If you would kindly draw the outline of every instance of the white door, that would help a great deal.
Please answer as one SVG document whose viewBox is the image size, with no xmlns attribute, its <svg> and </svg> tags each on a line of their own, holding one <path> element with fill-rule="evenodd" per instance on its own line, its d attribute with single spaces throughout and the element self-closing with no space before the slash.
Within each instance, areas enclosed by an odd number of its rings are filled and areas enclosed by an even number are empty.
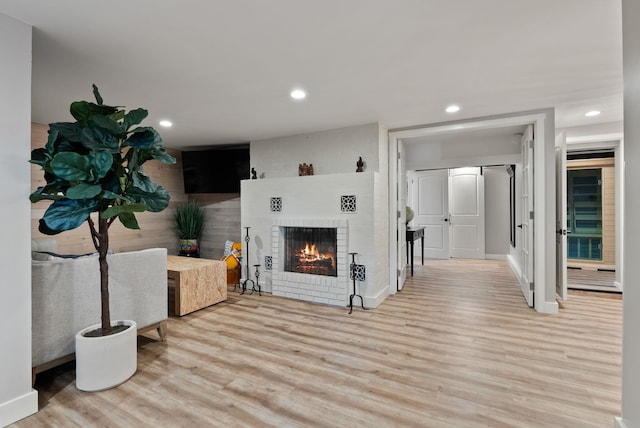
<svg viewBox="0 0 640 428">
<path fill-rule="evenodd" d="M 450 226 L 449 252 L 450 257 L 463 258 L 484 259 L 485 255 L 484 182 L 480 167 L 471 167 L 467 168 L 449 169 L 449 198 Z"/>
<path fill-rule="evenodd" d="M 521 276 L 520 281 L 522 292 L 529 306 L 533 307 L 534 303 L 533 268 L 533 247 L 534 243 L 533 236 L 533 227 L 534 229 L 533 215 L 533 126 L 529 125 L 526 130 L 521 139 L 523 172 L 522 176 L 521 219 L 522 238 L 521 253 Z"/>
<path fill-rule="evenodd" d="M 411 185 L 412 193 L 411 204 L 415 214 L 412 225 L 425 227 L 424 238 L 424 256 L 428 258 L 443 259 L 449 258 L 449 219 L 448 196 L 448 169 L 419 171 L 411 174 Z M 417 240 L 414 244 L 414 255 L 419 255 L 421 250 L 421 241 Z"/>
<path fill-rule="evenodd" d="M 561 299 L 567 300 L 567 197 L 567 179 L 566 156 L 566 136 L 564 132 L 556 136 L 555 147 L 556 169 L 555 167 L 556 187 L 556 292 Z"/>
<path fill-rule="evenodd" d="M 397 204 L 398 208 L 397 217 L 397 228 L 398 232 L 397 236 L 398 244 L 397 260 L 398 274 L 398 280 L 397 289 L 402 290 L 406 277 L 406 269 L 407 265 L 406 258 L 406 250 L 407 246 L 406 239 L 406 211 L 408 188 L 407 179 L 405 150 L 403 142 L 399 139 L 398 144 L 397 171 Z"/>
</svg>

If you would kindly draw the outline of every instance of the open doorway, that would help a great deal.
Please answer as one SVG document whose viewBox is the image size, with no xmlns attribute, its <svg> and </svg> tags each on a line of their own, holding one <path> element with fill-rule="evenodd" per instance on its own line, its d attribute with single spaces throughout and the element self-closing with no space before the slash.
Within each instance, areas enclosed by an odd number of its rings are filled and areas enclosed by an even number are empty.
<svg viewBox="0 0 640 428">
<path fill-rule="evenodd" d="M 401 240 L 405 235 L 404 206 L 408 190 L 406 175 L 401 169 L 457 168 L 472 165 L 514 164 L 523 161 L 521 135 L 514 139 L 513 134 L 523 134 L 522 128 L 529 129 L 532 137 L 525 142 L 530 155 L 527 159 L 529 168 L 518 168 L 532 173 L 525 184 L 521 178 L 519 187 L 528 189 L 526 196 L 530 202 L 529 208 L 521 211 L 519 221 L 524 225 L 526 217 L 531 235 L 524 240 L 520 229 L 516 243 L 527 245 L 529 252 L 524 264 L 527 269 L 523 268 L 523 255 L 512 249 L 507 257 L 511 267 L 521 283 L 522 291 L 537 311 L 548 313 L 557 313 L 558 307 L 555 296 L 555 259 L 554 201 L 555 193 L 553 180 L 548 180 L 547 172 L 553 172 L 553 111 L 549 110 L 433 125 L 402 130 L 393 130 L 389 132 L 390 184 L 390 253 L 397 256 L 392 258 L 390 292 L 394 294 L 401 289 L 403 267 L 405 254 L 397 252 L 402 246 Z M 498 144 L 495 138 L 489 136 L 489 142 L 482 133 L 497 133 L 508 128 L 512 128 L 507 142 Z M 412 146 L 421 145 L 422 153 L 411 153 Z M 497 145 L 501 145 L 501 150 L 508 146 L 507 151 L 496 152 Z M 418 167 L 412 168 L 411 163 L 421 162 Z M 470 140 L 462 142 L 464 136 L 470 136 Z M 406 165 L 400 161 L 406 159 Z"/>
</svg>

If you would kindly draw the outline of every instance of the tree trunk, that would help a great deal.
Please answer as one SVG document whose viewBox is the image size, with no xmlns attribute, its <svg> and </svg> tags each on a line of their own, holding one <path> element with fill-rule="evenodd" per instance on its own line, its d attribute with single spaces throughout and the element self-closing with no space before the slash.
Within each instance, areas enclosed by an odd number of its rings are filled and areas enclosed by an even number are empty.
<svg viewBox="0 0 640 428">
<path fill-rule="evenodd" d="M 108 285 L 109 281 L 108 270 L 107 256 L 109 245 L 108 229 L 109 227 L 108 220 L 100 218 L 99 217 L 98 246 L 100 274 L 101 296 L 101 319 L 103 336 L 111 333 L 111 326 L 109 300 L 109 292 Z"/>
</svg>

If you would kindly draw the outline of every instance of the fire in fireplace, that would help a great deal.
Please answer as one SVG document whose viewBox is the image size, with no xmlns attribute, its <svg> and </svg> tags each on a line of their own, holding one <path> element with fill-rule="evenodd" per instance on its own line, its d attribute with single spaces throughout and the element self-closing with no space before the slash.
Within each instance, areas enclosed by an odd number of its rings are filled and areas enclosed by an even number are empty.
<svg viewBox="0 0 640 428">
<path fill-rule="evenodd" d="M 284 271 L 316 275 L 337 276 L 336 261 L 337 233 L 337 228 L 291 227 L 284 227 Z"/>
</svg>

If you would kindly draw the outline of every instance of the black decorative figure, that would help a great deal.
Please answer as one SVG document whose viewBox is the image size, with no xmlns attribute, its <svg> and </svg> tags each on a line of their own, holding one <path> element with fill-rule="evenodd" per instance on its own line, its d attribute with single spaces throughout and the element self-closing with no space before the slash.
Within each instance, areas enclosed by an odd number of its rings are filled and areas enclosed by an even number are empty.
<svg viewBox="0 0 640 428">
<path fill-rule="evenodd" d="M 364 171 L 363 166 L 364 168 L 364 163 L 361 156 L 359 158 L 356 165 L 357 165 L 356 173 L 357 172 L 362 172 Z"/>
<path fill-rule="evenodd" d="M 251 170 L 251 179 L 257 179 L 257 173 L 255 169 L 255 168 L 252 167 Z"/>
<path fill-rule="evenodd" d="M 355 262 L 355 255 L 359 253 L 352 252 L 348 254 L 350 254 L 352 258 L 352 261 L 350 265 L 350 271 L 353 282 L 353 294 L 350 295 L 349 303 L 350 309 L 349 315 L 353 310 L 353 301 L 354 297 L 359 297 L 361 300 L 361 305 L 363 310 L 367 310 L 369 308 L 365 308 L 364 305 L 363 297 L 356 293 L 356 272 L 357 266 Z"/>
</svg>

